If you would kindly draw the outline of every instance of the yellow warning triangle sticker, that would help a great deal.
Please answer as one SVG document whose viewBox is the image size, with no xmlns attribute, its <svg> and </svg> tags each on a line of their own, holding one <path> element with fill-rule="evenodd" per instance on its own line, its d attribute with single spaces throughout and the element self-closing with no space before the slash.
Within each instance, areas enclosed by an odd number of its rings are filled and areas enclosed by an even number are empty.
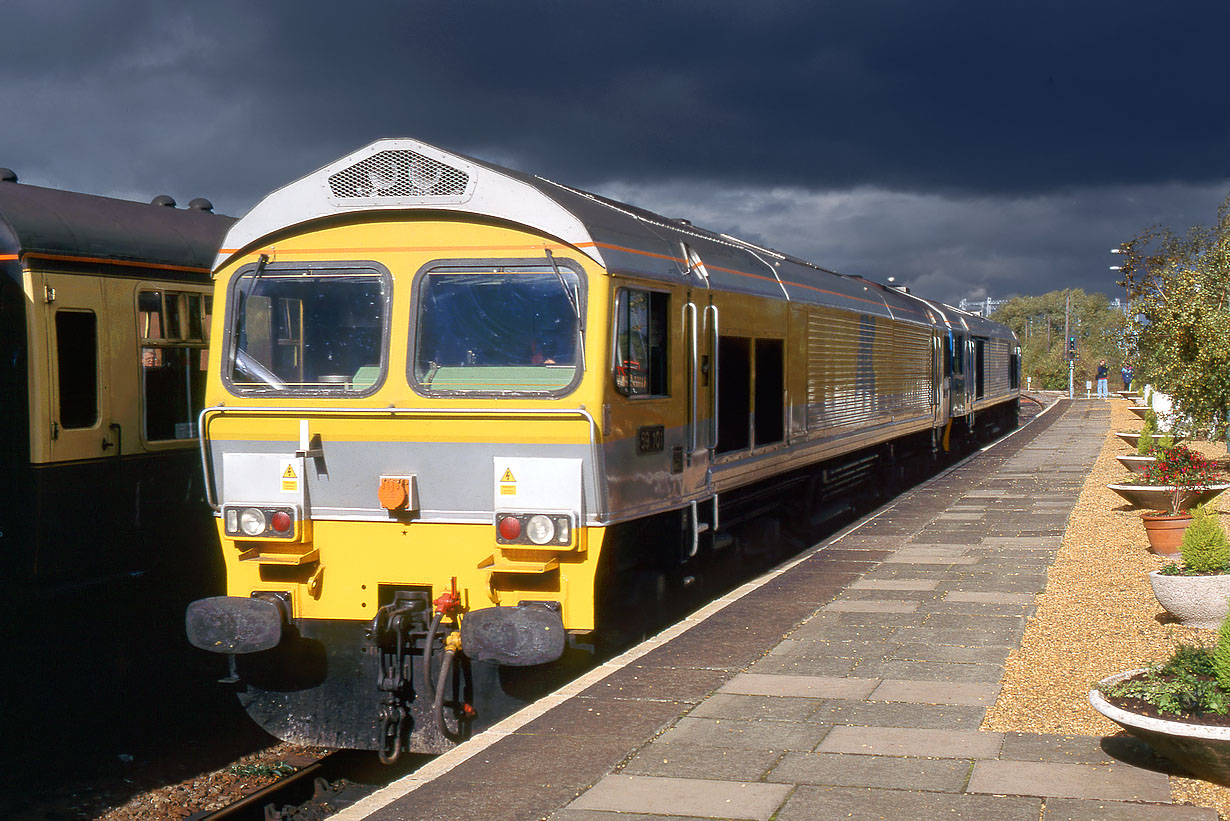
<svg viewBox="0 0 1230 821">
<path fill-rule="evenodd" d="M 285 471 L 282 475 L 282 478 L 288 478 L 292 479 L 297 478 L 292 465 L 288 464 Z"/>
<path fill-rule="evenodd" d="M 511 469 L 507 468 L 504 473 L 500 480 L 502 482 L 511 482 L 515 483 L 516 480 L 511 472 Z"/>
</svg>

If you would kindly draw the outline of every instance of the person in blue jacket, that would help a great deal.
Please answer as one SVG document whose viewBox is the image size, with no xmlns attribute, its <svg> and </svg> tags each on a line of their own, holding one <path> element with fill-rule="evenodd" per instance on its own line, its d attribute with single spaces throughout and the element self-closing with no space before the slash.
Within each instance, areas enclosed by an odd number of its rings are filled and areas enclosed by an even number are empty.
<svg viewBox="0 0 1230 821">
<path fill-rule="evenodd" d="M 1096 373 L 1097 387 L 1097 394 L 1099 399 L 1108 399 L 1108 367 L 1104 359 L 1099 362 Z"/>
</svg>

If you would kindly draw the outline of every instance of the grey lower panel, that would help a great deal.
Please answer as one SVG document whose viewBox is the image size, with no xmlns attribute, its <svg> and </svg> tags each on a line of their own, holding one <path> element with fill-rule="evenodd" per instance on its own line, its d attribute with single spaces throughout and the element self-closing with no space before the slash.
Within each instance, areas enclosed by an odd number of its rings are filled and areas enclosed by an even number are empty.
<svg viewBox="0 0 1230 821">
<path fill-rule="evenodd" d="M 553 445 L 506 443 L 389 442 L 324 441 L 321 445 L 322 456 L 306 460 L 307 497 L 313 514 L 327 517 L 331 511 L 341 518 L 388 520 L 392 518 L 379 504 L 377 493 L 381 475 L 415 475 L 421 517 L 490 521 L 494 508 L 493 457 L 578 459 L 585 463 L 581 473 L 586 511 L 601 510 L 592 467 L 591 451 L 588 445 Z M 298 443 L 216 439 L 209 442 L 215 487 L 225 487 L 224 456 L 229 453 L 295 454 Z"/>
</svg>

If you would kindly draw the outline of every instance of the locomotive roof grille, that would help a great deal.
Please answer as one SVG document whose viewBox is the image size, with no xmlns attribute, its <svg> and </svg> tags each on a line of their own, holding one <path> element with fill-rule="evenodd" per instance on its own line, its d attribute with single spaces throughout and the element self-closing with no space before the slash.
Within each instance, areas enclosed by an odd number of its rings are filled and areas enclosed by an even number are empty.
<svg viewBox="0 0 1230 821">
<path fill-rule="evenodd" d="M 419 153 L 408 150 L 384 150 L 329 176 L 328 183 L 333 197 L 342 200 L 403 200 L 409 198 L 445 198 L 454 202 L 465 197 L 469 191 L 471 179 L 469 174 Z"/>
</svg>

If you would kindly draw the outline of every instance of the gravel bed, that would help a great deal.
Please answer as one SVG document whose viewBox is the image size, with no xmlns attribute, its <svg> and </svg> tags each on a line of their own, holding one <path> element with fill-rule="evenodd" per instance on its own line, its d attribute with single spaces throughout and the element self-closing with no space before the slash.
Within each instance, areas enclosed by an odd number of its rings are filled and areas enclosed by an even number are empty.
<svg viewBox="0 0 1230 821">
<path fill-rule="evenodd" d="M 1120 728 L 1094 711 L 1087 701 L 1090 685 L 1111 674 L 1166 659 L 1177 643 L 1214 643 L 1217 633 L 1174 625 L 1154 597 L 1146 575 L 1166 561 L 1149 551 L 1139 511 L 1104 486 L 1125 479 L 1126 473 L 1114 457 L 1131 451 L 1113 432 L 1138 430 L 1142 421 L 1128 410 L 1129 402 L 1114 398 L 1108 437 L 1072 511 L 1058 556 L 1049 571 L 1046 589 L 1036 597 L 1036 611 L 1028 623 L 1021 646 L 1009 655 L 998 701 L 988 712 L 982 728 L 989 731 L 1046 733 L 1070 736 L 1124 736 Z M 1171 776 L 1173 800 L 1217 809 L 1223 819 L 1230 818 L 1230 790 L 1204 781 Z M 1195 442 L 1189 446 L 1207 456 L 1225 458 L 1225 443 Z M 1223 495 L 1216 503 L 1224 525 L 1227 501 Z"/>
</svg>

